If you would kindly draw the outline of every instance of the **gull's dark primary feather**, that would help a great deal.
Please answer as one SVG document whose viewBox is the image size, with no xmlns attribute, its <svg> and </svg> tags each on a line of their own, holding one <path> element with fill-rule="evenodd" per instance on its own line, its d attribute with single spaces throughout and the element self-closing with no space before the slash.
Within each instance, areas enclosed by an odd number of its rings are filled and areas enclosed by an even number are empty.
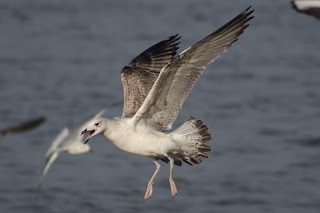
<svg viewBox="0 0 320 213">
<path fill-rule="evenodd" d="M 162 68 L 168 64 L 173 58 L 176 54 L 178 47 L 179 42 L 177 41 L 181 38 L 177 35 L 169 37 L 166 39 L 156 44 L 145 51 L 135 58 L 126 66 L 122 70 L 122 80 L 124 92 L 124 104 L 123 115 L 124 117 L 133 115 L 141 106 L 145 98 L 151 89 L 159 74 Z"/>
</svg>

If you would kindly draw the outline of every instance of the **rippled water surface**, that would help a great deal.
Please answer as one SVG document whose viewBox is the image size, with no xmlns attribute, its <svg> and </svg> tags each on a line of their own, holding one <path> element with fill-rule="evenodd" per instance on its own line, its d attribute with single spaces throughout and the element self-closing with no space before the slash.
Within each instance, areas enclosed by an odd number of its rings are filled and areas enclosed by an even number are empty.
<svg viewBox="0 0 320 213">
<path fill-rule="evenodd" d="M 203 1 L 188 0 L 184 1 L 109 1 L 87 0 L 68 1 L 31 0 L 25 1 L 12 0 L 0 2 L 0 129 L 42 115 L 47 116 L 47 122 L 35 130 L 0 138 L 0 212 L 129 212 L 241 212 L 246 213 L 266 212 L 295 213 L 320 211 L 320 54 L 320 22 L 312 17 L 296 13 L 285 0 L 253 1 L 248 0 L 232 1 L 207 0 Z M 178 33 L 182 35 L 181 51 L 224 24 L 243 10 L 253 4 L 255 18 L 250 22 L 250 26 L 241 37 L 219 60 L 209 66 L 188 97 L 174 126 L 178 126 L 191 115 L 203 120 L 209 126 L 214 138 L 210 143 L 214 149 L 201 165 L 176 167 L 174 175 L 179 194 L 171 199 L 168 180 L 169 166 L 164 163 L 155 182 L 153 197 L 143 202 L 144 193 L 148 181 L 156 168 L 149 159 L 124 153 L 100 135 L 90 142 L 93 153 L 74 156 L 62 153 L 49 172 L 40 195 L 36 199 L 35 192 L 44 164 L 44 156 L 51 142 L 59 131 L 66 126 L 73 127 L 106 106 L 123 100 L 120 70 L 133 58 L 148 47 L 169 36 Z M 119 116 L 123 110 L 119 107 L 107 112 L 108 117 Z"/>
</svg>

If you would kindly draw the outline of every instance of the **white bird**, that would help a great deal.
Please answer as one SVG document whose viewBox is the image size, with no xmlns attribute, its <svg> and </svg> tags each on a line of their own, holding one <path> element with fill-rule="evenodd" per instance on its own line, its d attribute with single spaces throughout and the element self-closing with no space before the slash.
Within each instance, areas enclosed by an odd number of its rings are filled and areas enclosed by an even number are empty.
<svg viewBox="0 0 320 213">
<path fill-rule="evenodd" d="M 92 151 L 89 145 L 83 143 L 83 137 L 81 134 L 81 132 L 86 125 L 93 119 L 96 119 L 100 117 L 106 112 L 108 108 L 105 108 L 100 111 L 92 118 L 82 123 L 77 127 L 70 131 L 66 126 L 56 137 L 53 141 L 46 154 L 46 162 L 45 167 L 42 174 L 38 188 L 38 192 L 41 188 L 41 185 L 45 177 L 51 166 L 56 159 L 58 157 L 59 153 L 63 151 L 73 155 L 78 154 L 80 154 Z"/>
<path fill-rule="evenodd" d="M 170 163 L 170 173 L 169 180 L 173 198 L 178 192 L 173 177 L 173 165 L 181 165 L 183 161 L 191 165 L 202 163 L 200 157 L 208 157 L 207 153 L 212 148 L 204 143 L 211 139 L 207 126 L 200 120 L 196 121 L 192 116 L 177 129 L 169 133 L 165 132 L 171 128 L 185 100 L 194 84 L 203 72 L 206 66 L 215 60 L 233 44 L 248 26 L 247 22 L 253 18 L 249 8 L 214 32 L 187 49 L 175 57 L 179 38 L 178 35 L 172 36 L 148 49 L 131 61 L 122 71 L 122 81 L 124 89 L 124 106 L 122 116 L 111 119 L 103 118 L 92 119 L 83 130 L 82 134 L 89 132 L 85 143 L 95 135 L 102 134 L 121 150 L 138 155 L 149 157 L 156 165 L 156 170 L 148 183 L 144 199 L 151 197 L 153 189 L 152 185 L 156 176 L 160 169 L 159 159 Z"/>
<path fill-rule="evenodd" d="M 318 19 L 320 19 L 320 0 L 295 0 L 290 2 L 293 8 L 294 9 L 298 12 L 307 14 L 313 16 Z"/>
</svg>

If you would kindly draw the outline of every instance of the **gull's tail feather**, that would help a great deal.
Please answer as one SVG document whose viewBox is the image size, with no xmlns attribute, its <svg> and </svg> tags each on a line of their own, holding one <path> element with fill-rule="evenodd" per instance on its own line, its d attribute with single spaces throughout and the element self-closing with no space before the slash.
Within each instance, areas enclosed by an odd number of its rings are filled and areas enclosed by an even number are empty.
<svg viewBox="0 0 320 213">
<path fill-rule="evenodd" d="M 191 116 L 189 119 L 174 131 L 171 134 L 173 138 L 180 142 L 182 152 L 177 155 L 185 162 L 189 164 L 189 165 L 200 164 L 202 161 L 200 157 L 208 158 L 208 154 L 207 152 L 211 151 L 211 147 L 205 144 L 207 142 L 211 140 L 212 136 L 208 132 L 208 127 L 200 120 L 196 121 L 194 117 Z"/>
</svg>

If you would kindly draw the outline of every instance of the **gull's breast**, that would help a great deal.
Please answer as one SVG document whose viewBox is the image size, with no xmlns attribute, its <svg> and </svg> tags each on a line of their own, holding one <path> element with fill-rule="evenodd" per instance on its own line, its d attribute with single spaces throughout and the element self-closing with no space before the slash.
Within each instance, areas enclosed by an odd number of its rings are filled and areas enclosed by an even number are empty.
<svg viewBox="0 0 320 213">
<path fill-rule="evenodd" d="M 135 130 L 123 126 L 111 134 L 104 135 L 120 149 L 127 152 L 138 155 L 153 157 L 161 156 L 173 151 L 179 148 L 176 142 L 172 139 L 171 135 L 158 131 L 152 129 L 144 128 L 138 128 Z"/>
</svg>

